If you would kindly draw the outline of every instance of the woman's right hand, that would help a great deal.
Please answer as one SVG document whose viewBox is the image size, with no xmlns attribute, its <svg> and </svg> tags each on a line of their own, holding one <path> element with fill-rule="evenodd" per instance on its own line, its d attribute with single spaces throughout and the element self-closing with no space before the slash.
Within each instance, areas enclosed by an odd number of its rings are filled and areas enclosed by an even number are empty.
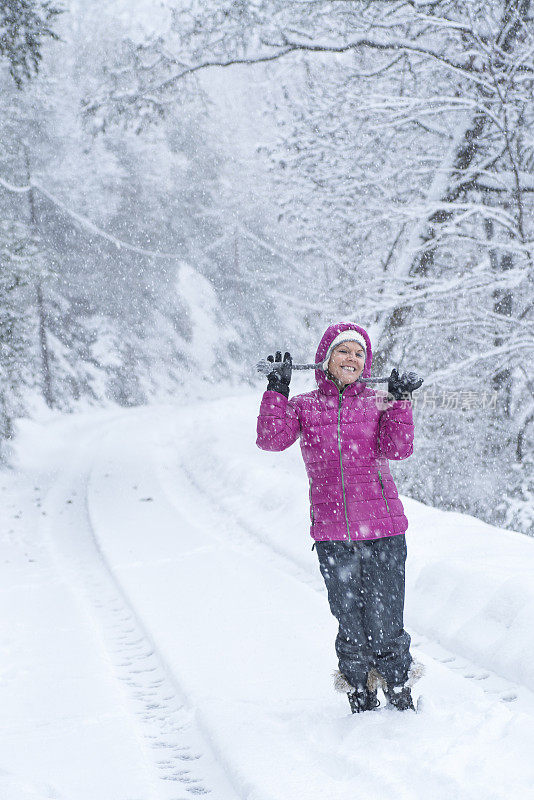
<svg viewBox="0 0 534 800">
<path fill-rule="evenodd" d="M 281 365 L 267 374 L 268 382 L 267 390 L 276 391 L 289 398 L 289 388 L 292 371 L 292 358 L 289 352 L 285 352 L 283 362 L 281 351 L 277 351 L 274 357 L 272 354 L 267 357 L 267 362 L 279 364 Z"/>
</svg>

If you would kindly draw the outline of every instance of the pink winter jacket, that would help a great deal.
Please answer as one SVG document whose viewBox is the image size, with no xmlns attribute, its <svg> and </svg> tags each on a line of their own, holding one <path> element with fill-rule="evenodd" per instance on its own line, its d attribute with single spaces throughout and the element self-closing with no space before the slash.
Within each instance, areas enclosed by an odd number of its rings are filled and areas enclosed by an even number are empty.
<svg viewBox="0 0 534 800">
<path fill-rule="evenodd" d="M 310 487 L 311 537 L 317 541 L 334 540 L 353 541 L 375 539 L 404 533 L 409 525 L 388 465 L 388 460 L 402 460 L 412 455 L 414 433 L 411 402 L 407 401 L 388 401 L 379 397 L 373 389 L 363 383 L 350 384 L 342 391 L 321 370 L 315 370 L 318 389 L 289 399 L 276 391 L 266 391 L 262 399 L 257 427 L 257 445 L 265 451 L 283 451 L 299 439 Z M 343 330 L 352 329 L 358 331 L 367 342 L 367 356 L 362 378 L 369 377 L 372 359 L 371 343 L 366 331 L 353 323 L 339 323 L 326 329 L 317 350 L 315 363 L 324 361 L 330 342 Z"/>
</svg>

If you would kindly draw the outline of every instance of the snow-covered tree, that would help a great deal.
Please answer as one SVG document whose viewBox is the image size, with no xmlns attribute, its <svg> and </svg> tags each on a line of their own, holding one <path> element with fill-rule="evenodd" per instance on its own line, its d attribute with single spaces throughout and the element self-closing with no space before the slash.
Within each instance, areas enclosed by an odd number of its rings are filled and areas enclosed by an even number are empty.
<svg viewBox="0 0 534 800">
<path fill-rule="evenodd" d="M 63 10 L 48 0 L 9 0 L 0 4 L 0 59 L 4 59 L 8 62 L 10 73 L 17 86 L 21 86 L 24 80 L 29 79 L 37 73 L 42 56 L 42 49 L 43 43 L 47 38 L 58 39 L 57 33 L 54 27 L 55 19 Z"/>
<path fill-rule="evenodd" d="M 0 219 L 0 422 L 0 440 L 11 438 L 13 431 L 13 419 L 24 410 L 24 392 L 33 384 L 35 365 L 33 340 L 34 332 L 34 321 L 27 312 L 27 303 L 32 290 L 34 265 L 37 251 L 28 226 L 19 222 Z"/>
</svg>

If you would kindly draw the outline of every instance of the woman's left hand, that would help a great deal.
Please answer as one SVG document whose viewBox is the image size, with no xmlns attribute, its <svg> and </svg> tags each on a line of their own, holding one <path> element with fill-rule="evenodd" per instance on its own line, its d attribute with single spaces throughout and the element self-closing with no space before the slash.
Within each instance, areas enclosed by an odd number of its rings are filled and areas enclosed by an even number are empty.
<svg viewBox="0 0 534 800">
<path fill-rule="evenodd" d="M 416 373 L 412 371 L 407 373 L 404 373 L 399 377 L 397 369 L 393 369 L 389 378 L 388 385 L 388 392 L 396 400 L 411 400 L 413 392 L 422 385 L 423 379 L 418 377 Z"/>
</svg>

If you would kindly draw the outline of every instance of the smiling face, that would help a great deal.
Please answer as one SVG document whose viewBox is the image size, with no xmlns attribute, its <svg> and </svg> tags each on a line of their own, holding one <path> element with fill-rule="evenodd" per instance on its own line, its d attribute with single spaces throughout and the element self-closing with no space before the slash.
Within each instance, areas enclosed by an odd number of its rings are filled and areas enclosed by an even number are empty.
<svg viewBox="0 0 534 800">
<path fill-rule="evenodd" d="M 365 352 L 361 345 L 353 341 L 349 341 L 341 343 L 334 348 L 330 357 L 328 365 L 328 371 L 338 385 L 343 386 L 354 383 L 359 378 L 363 371 L 365 364 Z"/>
</svg>

